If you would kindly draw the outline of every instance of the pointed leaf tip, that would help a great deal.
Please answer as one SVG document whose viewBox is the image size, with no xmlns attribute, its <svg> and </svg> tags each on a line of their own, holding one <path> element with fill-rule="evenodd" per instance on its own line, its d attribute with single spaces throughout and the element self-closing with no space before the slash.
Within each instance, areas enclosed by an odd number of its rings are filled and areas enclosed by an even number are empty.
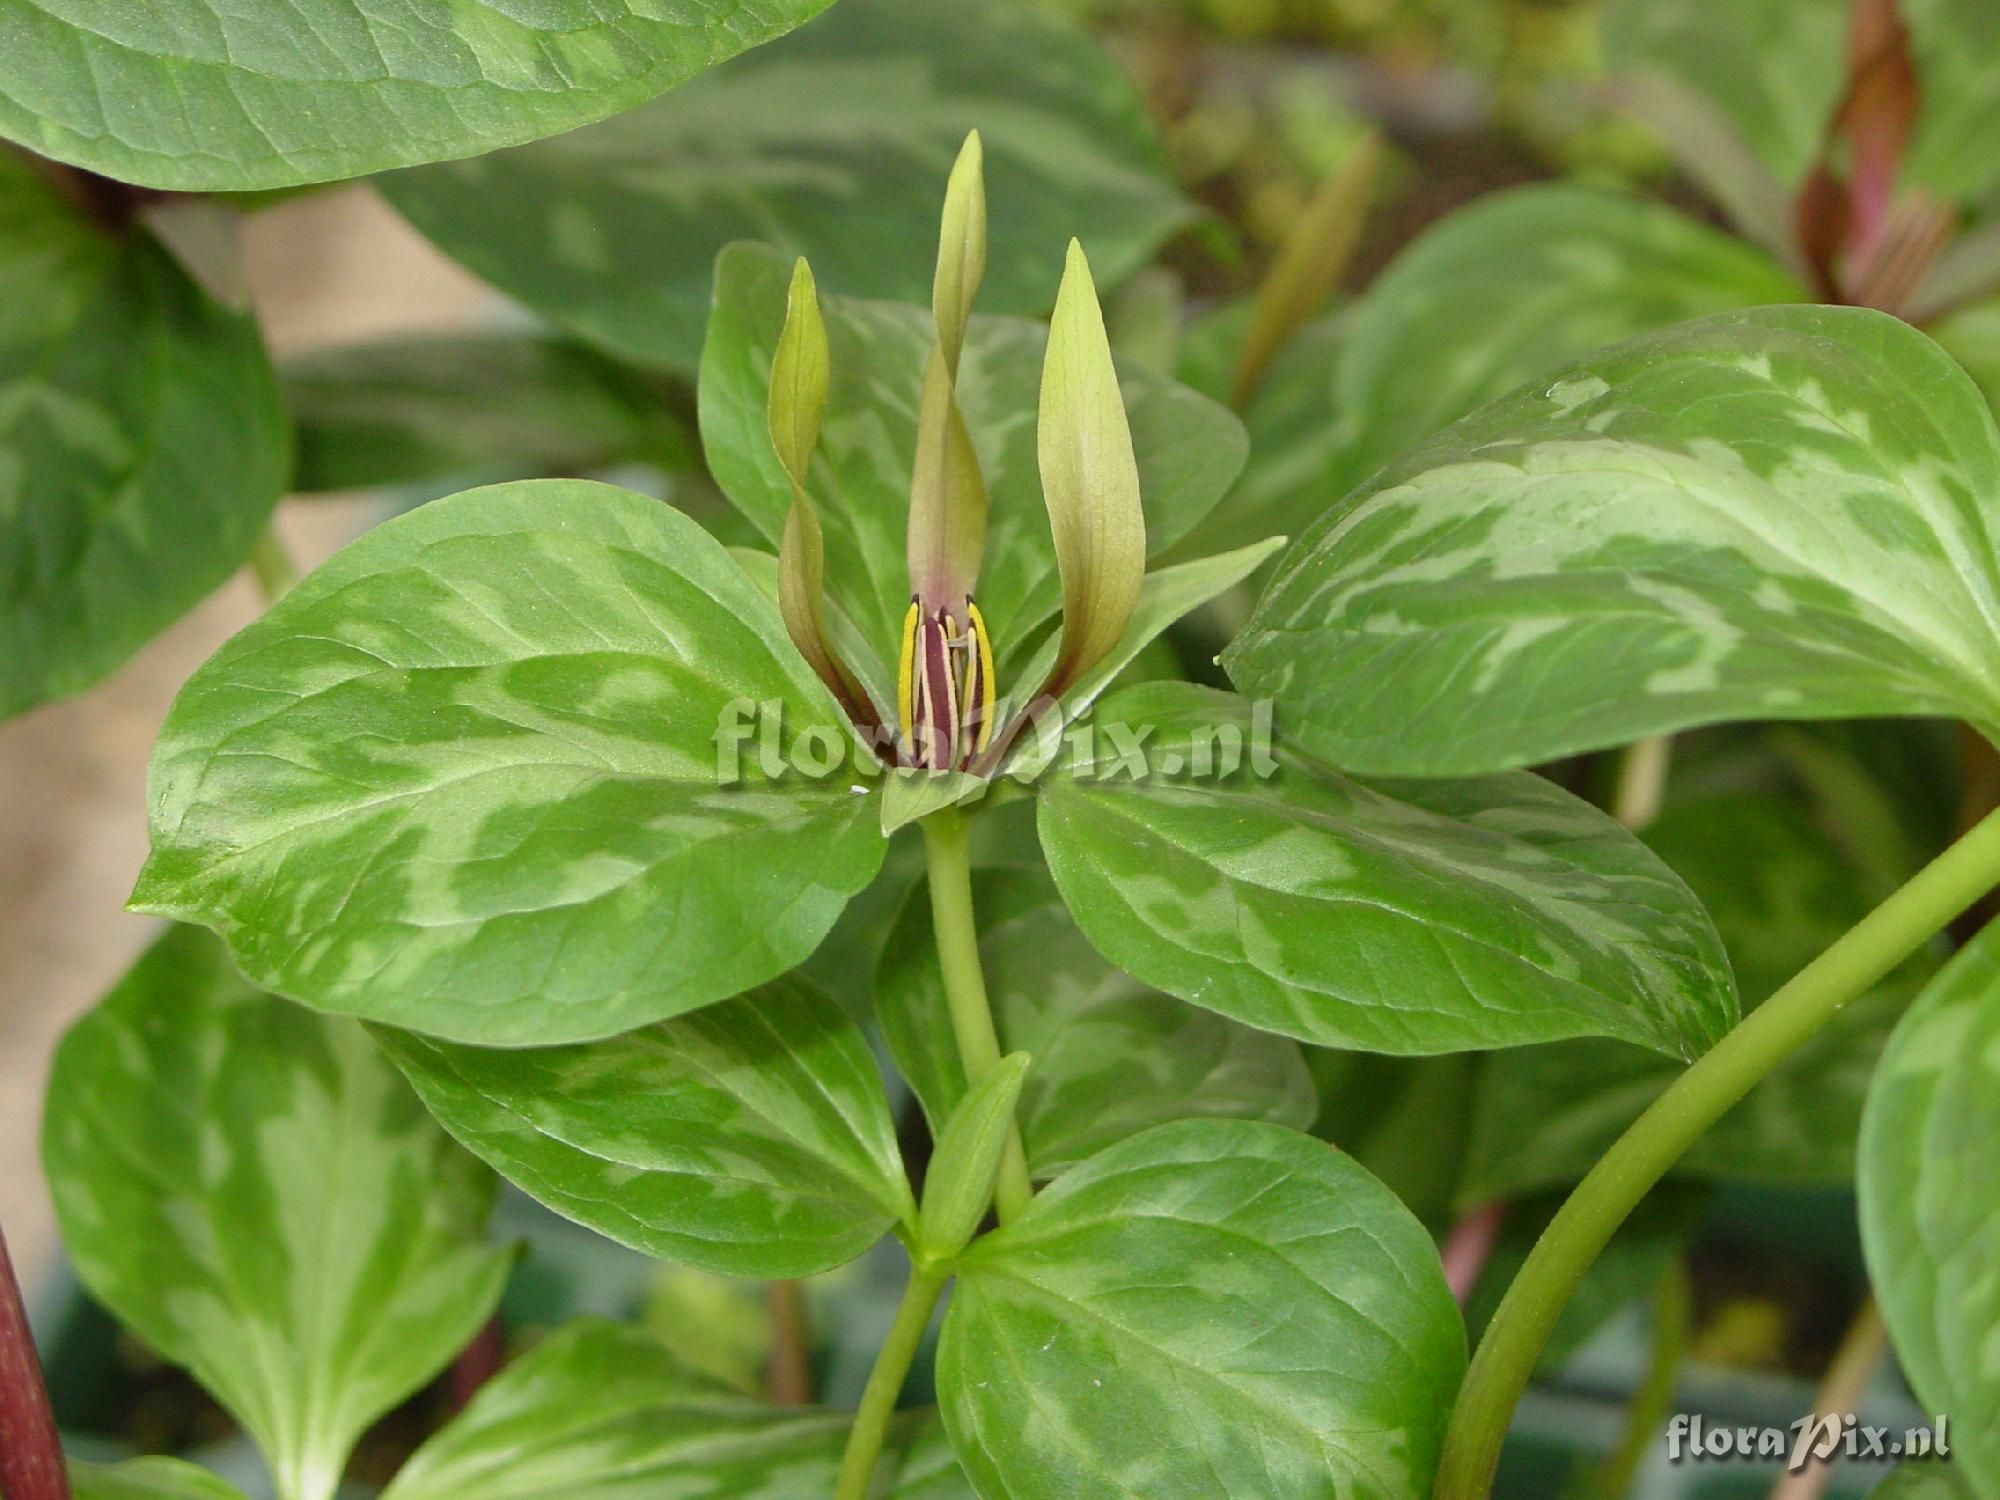
<svg viewBox="0 0 2000 1500">
<path fill-rule="evenodd" d="M 983 145 L 978 130 L 968 133 L 949 176 L 941 220 L 938 255 L 933 286 L 933 313 L 938 339 L 948 370 L 955 377 L 972 304 L 985 271 L 987 248 L 987 216 L 983 172 Z"/>
<path fill-rule="evenodd" d="M 829 389 L 830 355 L 825 324 L 818 303 L 814 278 L 806 259 L 796 260 L 788 292 L 786 316 L 773 357 L 768 404 L 768 424 L 773 445 L 794 486 L 803 487 L 817 441 Z"/>
<path fill-rule="evenodd" d="M 1145 566 L 1145 528 L 1134 449 L 1124 404 L 1088 262 L 1079 241 L 1071 239 L 1051 326 L 1041 389 L 1038 425 L 1038 459 L 1059 567 L 1063 599 L 1062 643 L 1045 691 L 1060 692 L 1116 645 L 1136 604 Z"/>
</svg>

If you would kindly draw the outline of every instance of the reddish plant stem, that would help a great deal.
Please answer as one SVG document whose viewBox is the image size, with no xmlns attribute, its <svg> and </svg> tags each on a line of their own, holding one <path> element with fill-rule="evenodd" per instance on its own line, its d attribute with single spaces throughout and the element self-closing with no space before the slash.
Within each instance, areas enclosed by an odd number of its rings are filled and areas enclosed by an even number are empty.
<svg viewBox="0 0 2000 1500">
<path fill-rule="evenodd" d="M 6 1246 L 4 1233 L 0 1233 L 0 1494 L 7 1500 L 71 1500 L 59 1437 L 20 1290 Z"/>
<path fill-rule="evenodd" d="M 790 1406 L 809 1406 L 813 1400 L 809 1319 L 802 1286 L 796 1279 L 767 1282 L 767 1302 L 772 1328 L 772 1347 L 768 1371 L 768 1391 L 775 1404 Z"/>
<path fill-rule="evenodd" d="M 503 1323 L 497 1313 L 481 1329 L 455 1359 L 446 1376 L 453 1411 L 464 1409 L 484 1385 L 500 1371 L 506 1360 L 506 1337 Z"/>
<path fill-rule="evenodd" d="M 1504 1199 L 1491 1202 L 1466 1214 L 1451 1228 L 1441 1252 L 1445 1277 L 1453 1296 L 1461 1305 L 1465 1304 L 1493 1250 L 1509 1206 Z"/>
</svg>

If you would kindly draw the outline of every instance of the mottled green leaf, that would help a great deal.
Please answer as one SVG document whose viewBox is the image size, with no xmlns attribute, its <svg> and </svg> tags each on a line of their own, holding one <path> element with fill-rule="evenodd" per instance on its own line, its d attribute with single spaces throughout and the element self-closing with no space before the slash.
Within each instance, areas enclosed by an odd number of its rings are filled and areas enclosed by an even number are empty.
<svg viewBox="0 0 2000 1500">
<path fill-rule="evenodd" d="M 1902 182 L 1969 203 L 1988 199 L 2000 173 L 2000 158 L 1991 147 L 2000 125 L 2000 11 L 1985 0 L 1899 0 L 1899 10 L 1909 28 L 1918 77 L 1920 108 L 1915 134 L 1901 176 Z"/>
<path fill-rule="evenodd" d="M 557 1043 L 613 1034 L 736 994 L 803 961 L 882 859 L 874 805 L 847 775 L 811 776 L 788 768 L 837 761 L 852 745 L 844 720 L 787 640 L 774 609 L 717 541 L 670 507 L 606 485 L 546 480 L 465 492 L 383 524 L 337 555 L 220 651 L 184 688 L 164 726 L 152 769 L 153 846 L 134 905 L 214 925 L 253 978 L 313 1005 L 476 1044 Z M 777 775 L 766 771 L 756 726 L 769 730 Z"/>
<path fill-rule="evenodd" d="M 1350 769 L 1420 775 L 1474 774 L 1723 719 L 1945 715 L 2000 732 L 2000 437 L 1980 392 L 1943 350 L 1900 321 L 1866 309 L 1781 307 L 1718 315 L 1607 349 L 1457 424 L 1348 497 L 1291 550 L 1225 665 L 1246 694 L 1276 697 L 1288 737 Z"/>
<path fill-rule="evenodd" d="M 212 301 L 144 229 L 110 230 L 41 178 L 28 161 L 0 147 L 0 642 L 0 717 L 79 691 L 102 678 L 226 579 L 247 557 L 285 483 L 288 443 L 277 387 L 253 318 Z M 0 78 L 16 54 L 12 41 L 0 41 Z M 9 0 L 0 0 L 0 38 L 7 38 Z"/>
<path fill-rule="evenodd" d="M 1112 1147 L 1064 1175 L 1011 1224 L 977 1242 L 961 1259 L 937 1360 L 944 1423 L 976 1489 L 991 1500 L 1085 1500 L 1171 1495 L 1180 1500 L 1419 1500 L 1428 1493 L 1444 1419 L 1463 1367 L 1463 1332 L 1428 1235 L 1388 1191 L 1335 1149 L 1275 1125 L 1213 1120 L 1164 1125 Z"/>
<path fill-rule="evenodd" d="M 1714 917 L 1747 1002 L 1754 1007 L 1834 942 L 1887 894 L 1824 819 L 1829 815 L 1771 786 L 1675 799 L 1647 833 L 1647 840 L 1688 883 Z M 1490 1058 L 1479 1079 L 1463 1196 L 1473 1202 L 1575 1182 L 1680 1074 L 1676 1063 L 1622 1044 L 1579 1040 Z M 1676 1172 L 1702 1178 L 1836 1185 L 1851 1182 L 1864 1096 L 1887 1036 L 1936 961 L 1921 955 L 1838 1014 L 1716 1123 L 1678 1160 Z"/>
<path fill-rule="evenodd" d="M 799 1500 L 831 1494 L 849 1424 L 847 1413 L 773 1406 L 743 1397 L 687 1369 L 649 1336 L 635 1329 L 583 1319 L 554 1334 L 487 1384 L 465 1411 L 420 1449 L 384 1494 L 384 1500 L 697 1500 Z M 971 1500 L 932 1415 L 908 1412 L 893 1426 L 882 1470 L 893 1475 L 879 1490 L 881 1500 Z"/>
<path fill-rule="evenodd" d="M 514 152 L 400 175 L 381 184 L 392 203 L 451 256 L 549 318 L 623 353 L 688 370 L 700 351 L 715 252 L 735 239 L 762 239 L 790 256 L 807 255 L 828 291 L 928 304 L 938 215 L 948 172 L 969 128 L 984 138 L 993 233 L 981 301 L 995 312 L 1040 313 L 1052 305 L 1064 242 L 1079 234 L 1108 285 L 1138 267 L 1193 211 L 1171 183 L 1135 92 L 1115 62 L 1084 34 L 1016 0 L 845 0 L 813 25 L 655 103 L 594 128 Z"/>
<path fill-rule="evenodd" d="M 1736 0 L 1721 6 L 1710 0 L 1613 0 L 1604 13 L 1604 64 L 1615 74 L 1661 73 L 1713 101 L 1763 159 L 1782 186 L 1794 185 L 1814 161 L 1844 83 L 1849 0 Z"/>
<path fill-rule="evenodd" d="M 204 1470 L 176 1459 L 156 1457 L 137 1459 L 114 1465 L 75 1463 L 68 1468 L 73 1500 L 244 1500 L 240 1490 Z"/>
<path fill-rule="evenodd" d="M 166 1357 L 187 1367 L 249 1430 L 269 1460 L 282 1500 L 330 1500 L 351 1446 L 370 1423 L 436 1374 L 482 1325 L 498 1299 L 510 1255 L 482 1242 L 494 1186 L 485 1168 L 451 1142 L 355 1023 L 315 1015 L 262 994 L 236 975 L 219 943 L 198 928 L 173 927 L 59 1046 L 50 1083 L 42 1149 L 66 1248 L 89 1290 Z"/>
<path fill-rule="evenodd" d="M 293 489 L 310 492 L 474 478 L 561 477 L 632 459 L 678 469 L 693 467 L 693 438 L 676 415 L 671 384 L 623 367 L 578 345 L 530 334 L 405 335 L 330 347 L 288 361 L 283 368 L 285 395 L 296 425 L 298 457 Z"/>
<path fill-rule="evenodd" d="M 1249 1024 L 1322 1044 L 1415 1055 L 1587 1035 L 1617 1036 L 1677 1056 L 1695 1056 L 1735 1020 L 1734 992 L 1719 942 L 1694 896 L 1658 859 L 1599 810 L 1525 772 L 1462 782 L 1359 782 L 1269 739 L 1269 724 L 1242 699 L 1180 683 L 1130 688 L 1100 706 L 1089 726 L 1090 748 L 1042 788 L 1039 829 L 1054 877 L 1083 931 L 1106 957 L 1144 982 Z"/>
<path fill-rule="evenodd" d="M 1018 1111 L 1031 1168 L 1042 1179 L 1153 1125 L 1190 1117 L 1247 1118 L 1304 1127 L 1313 1117 L 1313 1094 L 1296 1044 L 1189 1006 L 1138 983 L 1103 960 L 1078 931 L 1045 871 L 1031 868 L 993 868 L 975 872 L 973 905 L 980 924 L 979 953 L 1002 1047 L 1034 1058 Z M 950 1117 L 966 1089 L 940 976 L 927 889 L 913 889 L 885 946 L 876 986 L 877 1017 L 887 1046 L 936 1130 Z"/>
<path fill-rule="evenodd" d="M 935 335 L 927 308 L 828 297 L 823 302 L 831 339 L 832 390 L 812 479 L 826 538 L 828 595 L 862 628 L 878 655 L 893 662 L 909 600 L 906 531 L 922 369 Z M 1062 593 L 1036 461 L 1036 413 L 1047 330 L 1016 319 L 975 317 L 970 323 L 955 390 L 987 480 L 989 533 L 976 597 L 1002 662 L 1001 692 L 1017 686 L 1008 668 L 1057 609 Z M 756 245 L 726 249 L 717 263 L 715 307 L 701 375 L 701 429 L 717 481 L 766 537 L 777 541 L 790 503 L 790 485 L 767 437 L 764 408 L 772 354 L 784 316 L 787 267 L 779 257 Z M 1172 381 L 1129 367 L 1121 373 L 1139 469 L 1148 545 L 1155 556 L 1182 538 L 1216 502 L 1241 466 L 1245 441 L 1239 424 L 1223 409 Z"/>
<path fill-rule="evenodd" d="M 1342 432 L 1341 474 L 1356 483 L 1449 423 L 1527 381 L 1617 340 L 1711 313 L 1761 304 L 1810 300 L 1768 257 L 1734 237 L 1649 200 L 1582 186 L 1549 184 L 1492 194 L 1443 219 L 1396 258 L 1356 307 L 1341 346 L 1334 401 Z M 1321 490 L 1323 506 L 1336 497 Z"/>
<path fill-rule="evenodd" d="M 540 1201 L 592 1229 L 647 1253 L 724 1274 L 779 1278 L 814 1274 L 853 1259 L 897 1223 L 915 1218 L 887 1101 L 867 1043 L 829 997 L 795 979 L 785 979 L 702 1010 L 605 1040 L 555 1048 L 490 1049 L 457 1045 L 383 1028 L 377 1036 L 437 1118 L 466 1146 Z"/>
<path fill-rule="evenodd" d="M 121 180 L 181 191 L 262 189 L 344 178 L 421 162 L 461 157 L 567 130 L 630 107 L 816 14 L 828 0 L 553 0 L 528 6 L 484 0 L 438 5 L 422 0 L 306 0 L 247 8 L 214 0 L 159 0 L 141 5 L 0 0 L 0 132 L 42 153 Z"/>
<path fill-rule="evenodd" d="M 1990 925 L 1946 966 L 1905 1016 L 1886 1049 L 1868 1097 L 1860 1147 L 1860 1220 L 1870 1276 L 1903 1368 L 1923 1409 L 1950 1416 L 1953 1466 L 1977 1496 L 2000 1496 L 2000 1280 L 2000 1216 L 1993 1211 L 2000 1200 L 2000 927 Z"/>
</svg>

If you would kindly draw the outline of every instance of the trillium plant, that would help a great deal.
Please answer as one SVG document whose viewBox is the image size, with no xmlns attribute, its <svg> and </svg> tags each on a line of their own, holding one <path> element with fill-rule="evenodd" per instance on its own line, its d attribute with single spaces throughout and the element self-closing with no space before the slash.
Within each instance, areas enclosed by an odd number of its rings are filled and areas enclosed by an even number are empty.
<svg viewBox="0 0 2000 1500">
<path fill-rule="evenodd" d="M 1689 1315 L 1681 1258 L 1716 1181 L 1854 1186 L 1878 1327 L 1950 1455 L 1886 1475 L 1885 1495 L 2000 1500 L 2000 760 L 2000 443 L 1973 317 L 1991 287 L 1996 65 L 1984 0 L 1730 6 L 1798 42 L 1801 73 L 1703 75 L 1700 7 L 1617 2 L 1605 21 L 1613 99 L 1641 107 L 1735 218 L 1737 238 L 1634 196 L 1548 185 L 1480 201 L 1431 228 L 1352 305 L 1328 307 L 1390 149 L 1373 133 L 1346 143 L 1253 294 L 1192 314 L 1152 263 L 1220 231 L 1171 181 L 1124 75 L 1090 37 L 1012 0 L 454 6 L 295 0 L 281 16 L 81 20 L 0 0 L 0 171 L 0 483 L 8 712 L 82 690 L 246 562 L 266 602 L 179 690 L 150 762 L 150 848 L 130 903 L 163 927 L 55 1055 L 41 1146 L 65 1250 L 92 1297 L 211 1396 L 260 1454 L 274 1500 L 1110 1500 L 1481 1500 L 1524 1391 L 1628 1302 L 1648 1302 L 1658 1377 L 1589 1493 L 1616 1497 L 1656 1430 Z M 374 173 L 394 209 L 544 325 L 329 352 L 274 371 L 232 277 L 233 194 Z M 0 1489 L 8 1500 L 243 1500 L 244 1470 L 167 1455 L 66 1462 L 17 1302 L 0 1299 Z M 520 1309 L 549 1232 L 659 1269 L 664 1308 Z M 297 578 L 266 524 L 284 490 L 396 486 L 397 511 Z M 367 1436 L 396 1411 L 408 1438 L 385 1465 Z"/>
</svg>

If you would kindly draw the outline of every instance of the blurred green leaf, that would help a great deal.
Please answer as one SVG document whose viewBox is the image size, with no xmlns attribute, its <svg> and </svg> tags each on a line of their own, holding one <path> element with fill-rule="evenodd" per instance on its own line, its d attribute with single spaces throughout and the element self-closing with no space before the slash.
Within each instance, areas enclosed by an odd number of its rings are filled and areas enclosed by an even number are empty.
<svg viewBox="0 0 2000 1500">
<path fill-rule="evenodd" d="M 284 487 L 288 460 L 285 415 L 254 318 L 211 300 L 144 229 L 114 230 L 93 219 L 20 156 L 0 146 L 0 514 L 0 718 L 81 691 L 109 673 L 218 586 L 244 562 Z M 0 91 L 18 53 L 12 40 L 0 49 Z M 0 35 L 9 25 L 0 0 Z"/>
<path fill-rule="evenodd" d="M 690 469 L 698 462 L 693 437 L 677 414 L 673 383 L 617 364 L 575 344 L 531 334 L 475 333 L 400 336 L 321 349 L 285 362 L 281 375 L 297 433 L 296 491 L 319 492 L 455 480 L 567 477 L 623 461 L 650 462 L 672 470 Z"/>
<path fill-rule="evenodd" d="M 66 1248 L 89 1290 L 168 1359 L 186 1366 L 256 1438 L 284 1500 L 331 1500 L 351 1447 L 371 1422 L 432 1378 L 469 1340 L 496 1306 L 511 1256 L 483 1242 L 494 1191 L 490 1174 L 443 1133 L 356 1023 L 316 1015 L 263 994 L 237 976 L 218 942 L 198 928 L 172 927 L 61 1043 L 52 1072 L 43 1132 L 43 1155 Z"/>
<path fill-rule="evenodd" d="M 244 1500 L 241 1491 L 204 1470 L 172 1458 L 153 1457 L 137 1459 L 113 1465 L 73 1463 L 68 1470 L 74 1500 Z"/>
<path fill-rule="evenodd" d="M 2000 177 L 2000 159 L 1990 147 L 2000 129 L 2000 21 L 2000 11 L 1985 0 L 1899 0 L 1899 9 L 1909 30 L 1918 76 L 1919 116 L 1901 176 L 1902 185 L 1921 187 L 1964 203 L 1991 209 L 1991 193 Z"/>
<path fill-rule="evenodd" d="M 1611 0 L 1604 11 L 1602 44 L 1605 66 L 1614 74 L 1660 73 L 1714 101 L 1786 189 L 1796 185 L 1815 159 L 1845 82 L 1845 46 L 1850 5 L 1841 0 L 1735 0 L 1723 6 L 1708 0 Z"/>
<path fill-rule="evenodd" d="M 0 3 L 0 132 L 40 153 L 125 181 L 188 192 L 278 188 L 472 154 L 570 129 L 630 107 L 745 49 L 785 32 L 825 7 L 827 0 L 679 0 L 668 10 L 641 0 L 556 0 L 534 6 L 434 6 L 422 0 L 301 0 L 249 10 L 217 0 L 103 7 L 52 7 L 29 0 Z"/>
<path fill-rule="evenodd" d="M 1337 500 L 1336 466 L 1343 444 L 1334 387 L 1335 372 L 1352 309 L 1345 309 L 1319 317 L 1294 334 L 1275 357 L 1240 416 L 1249 436 L 1249 455 L 1240 478 L 1177 551 L 1177 555 L 1201 555 L 1274 535 L 1298 536 Z M 1226 395 L 1236 348 L 1249 319 L 1250 304 L 1237 301 L 1210 314 L 1190 327 L 1182 354 L 1180 379 L 1218 400 Z"/>
<path fill-rule="evenodd" d="M 1133 271 L 1194 214 L 1168 176 L 1137 96 L 1115 61 L 1085 34 L 1015 0 L 845 0 L 812 25 L 650 105 L 593 128 L 516 151 L 395 176 L 380 185 L 392 203 L 447 253 L 543 315 L 619 352 L 689 371 L 700 353 L 714 255 L 731 240 L 764 239 L 789 258 L 805 254 L 828 292 L 929 304 L 933 267 L 931 252 L 947 173 L 968 129 L 979 127 L 985 142 L 993 230 L 983 300 L 995 312 L 1043 313 L 1052 305 L 1063 243 L 1080 234 L 1109 285 Z"/>
<path fill-rule="evenodd" d="M 1809 296 L 1765 255 L 1727 234 L 1649 200 L 1586 187 L 1552 183 L 1487 194 L 1442 220 L 1403 250 L 1358 302 L 1341 345 L 1334 401 L 1342 436 L 1341 475 L 1354 484 L 1468 412 L 1607 344 L 1699 316 L 1758 304 L 1807 301 Z"/>
</svg>

